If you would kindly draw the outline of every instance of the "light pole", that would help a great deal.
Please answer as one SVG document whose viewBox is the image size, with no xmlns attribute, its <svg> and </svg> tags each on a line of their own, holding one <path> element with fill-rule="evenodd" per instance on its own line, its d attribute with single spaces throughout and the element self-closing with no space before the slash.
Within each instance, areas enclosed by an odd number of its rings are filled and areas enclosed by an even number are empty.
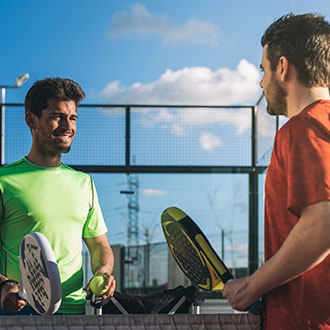
<svg viewBox="0 0 330 330">
<path fill-rule="evenodd" d="M 0 119 L 0 128 L 1 132 L 0 145 L 0 153 L 1 151 L 0 160 L 0 166 L 3 166 L 5 163 L 5 105 L 6 89 L 9 88 L 20 88 L 24 82 L 25 82 L 29 79 L 29 75 L 30 74 L 26 73 L 16 78 L 15 83 L 15 85 L 0 85 L 1 91 L 1 98 Z"/>
</svg>

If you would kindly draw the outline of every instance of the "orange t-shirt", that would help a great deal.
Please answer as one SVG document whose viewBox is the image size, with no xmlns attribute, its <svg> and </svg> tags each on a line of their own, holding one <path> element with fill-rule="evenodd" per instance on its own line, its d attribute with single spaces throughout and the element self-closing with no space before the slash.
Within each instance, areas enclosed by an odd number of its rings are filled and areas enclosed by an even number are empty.
<svg viewBox="0 0 330 330">
<path fill-rule="evenodd" d="M 310 105 L 297 115 L 291 118 L 277 133 L 270 163 L 267 173 L 265 188 L 265 259 L 267 260 L 277 252 L 294 226 L 299 220 L 302 209 L 306 206 L 322 200 L 330 200 L 330 101 L 320 100 Z M 330 255 L 322 263 L 295 279 L 273 290 L 265 295 L 266 313 L 266 330 L 279 330 L 330 329 Z"/>
</svg>

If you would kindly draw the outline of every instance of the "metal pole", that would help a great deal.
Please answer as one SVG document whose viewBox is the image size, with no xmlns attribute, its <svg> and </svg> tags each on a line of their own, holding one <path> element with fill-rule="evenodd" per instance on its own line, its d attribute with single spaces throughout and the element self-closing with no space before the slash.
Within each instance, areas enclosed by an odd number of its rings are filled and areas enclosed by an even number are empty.
<svg viewBox="0 0 330 330">
<path fill-rule="evenodd" d="M 0 86 L 1 90 L 1 97 L 0 118 L 0 166 L 3 166 L 5 163 L 5 104 L 6 88 L 20 88 L 24 82 L 28 79 L 29 79 L 29 75 L 30 74 L 26 73 L 16 78 L 15 85 L 2 85 Z"/>
<path fill-rule="evenodd" d="M 221 229 L 221 246 L 222 260 L 224 260 L 225 256 L 225 242 L 224 244 L 225 236 L 224 231 L 225 230 Z"/>
<path fill-rule="evenodd" d="M 3 166 L 5 163 L 5 104 L 6 88 L 2 87 L 1 90 L 1 100 L 0 119 L 0 129 L 1 131 L 0 148 L 1 153 L 0 158 L 0 166 Z"/>
<path fill-rule="evenodd" d="M 249 259 L 248 271 L 251 275 L 258 267 L 258 202 L 258 171 L 256 170 L 257 160 L 257 106 L 253 106 L 251 110 L 252 119 L 252 123 L 251 150 L 252 148 L 251 160 L 252 170 L 249 175 L 249 250 L 248 261 Z"/>
<path fill-rule="evenodd" d="M 126 124 L 126 146 L 125 161 L 125 165 L 127 168 L 127 174 L 129 174 L 129 170 L 128 169 L 130 166 L 130 133 L 131 135 L 130 128 L 130 120 L 131 110 L 129 106 L 127 106 L 125 110 Z"/>
</svg>

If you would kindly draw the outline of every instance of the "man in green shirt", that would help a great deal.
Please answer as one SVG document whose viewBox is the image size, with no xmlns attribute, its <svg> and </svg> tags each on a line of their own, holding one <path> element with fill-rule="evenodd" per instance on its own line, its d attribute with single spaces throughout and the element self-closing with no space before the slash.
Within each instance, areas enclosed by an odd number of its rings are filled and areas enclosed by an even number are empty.
<svg viewBox="0 0 330 330">
<path fill-rule="evenodd" d="M 107 277 L 105 298 L 113 294 L 115 289 L 115 280 L 111 274 L 113 269 L 113 255 L 106 234 L 107 230 L 99 204 L 93 180 L 88 174 L 74 170 L 61 162 L 61 154 L 69 152 L 76 131 L 77 109 L 78 104 L 85 96 L 80 86 L 70 79 L 48 78 L 36 82 L 28 92 L 25 101 L 25 120 L 32 133 L 32 145 L 29 155 L 0 169 L 0 290 L 1 304 L 0 315 L 9 313 L 28 314 L 32 311 L 24 300 L 18 298 L 19 285 L 14 282 L 19 280 L 19 248 L 24 236 L 33 231 L 41 232 L 47 237 L 54 251 L 58 263 L 62 286 L 62 302 L 58 312 L 62 314 L 82 314 L 85 309 L 85 293 L 83 289 L 82 253 L 82 238 L 90 251 L 93 274 L 102 274 Z"/>
</svg>

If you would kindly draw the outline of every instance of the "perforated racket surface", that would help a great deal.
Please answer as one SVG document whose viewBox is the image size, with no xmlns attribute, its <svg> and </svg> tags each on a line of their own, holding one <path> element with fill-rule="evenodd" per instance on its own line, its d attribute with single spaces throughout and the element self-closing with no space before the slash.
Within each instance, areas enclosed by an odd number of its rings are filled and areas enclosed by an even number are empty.
<svg viewBox="0 0 330 330">
<path fill-rule="evenodd" d="M 58 309 L 61 303 L 61 284 L 60 277 L 55 256 L 51 247 L 46 237 L 40 233 L 34 232 L 25 236 L 22 242 L 20 252 L 20 288 L 19 295 L 27 301 L 36 312 L 42 315 L 55 313 Z"/>
<path fill-rule="evenodd" d="M 192 219 L 183 211 L 176 207 L 169 207 L 161 215 L 162 226 L 167 243 L 172 254 L 181 269 L 190 280 L 193 283 L 202 289 L 210 291 L 222 289 L 224 283 L 233 278 L 229 271 L 212 247 L 206 237 Z"/>
</svg>

